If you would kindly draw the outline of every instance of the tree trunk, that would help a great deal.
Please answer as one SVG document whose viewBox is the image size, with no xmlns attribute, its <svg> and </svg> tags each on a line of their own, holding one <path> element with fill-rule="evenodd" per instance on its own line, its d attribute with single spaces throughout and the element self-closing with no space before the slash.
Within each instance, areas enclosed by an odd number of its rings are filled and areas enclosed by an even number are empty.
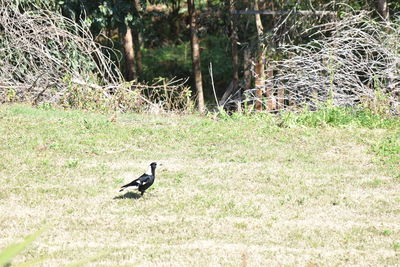
<svg viewBox="0 0 400 267">
<path fill-rule="evenodd" d="M 140 35 L 140 32 L 138 30 L 134 29 L 132 30 L 133 34 L 133 40 L 134 48 L 136 63 L 136 67 L 137 77 L 140 78 L 143 72 L 142 56 L 141 47 L 142 47 L 139 35 Z"/>
<path fill-rule="evenodd" d="M 243 72 L 244 80 L 244 86 L 246 90 L 251 88 L 251 83 L 252 79 L 251 72 L 251 52 L 249 47 L 247 47 L 244 49 L 243 56 L 243 62 L 244 74 Z"/>
<path fill-rule="evenodd" d="M 136 29 L 133 29 L 133 39 L 135 54 L 136 63 L 137 71 L 137 75 L 140 79 L 140 75 L 141 76 L 143 71 L 142 60 L 142 54 L 141 50 L 142 44 L 140 36 L 140 30 Z M 134 8 L 136 12 L 140 19 L 141 19 L 141 15 L 140 13 L 142 10 L 140 3 L 140 0 L 134 0 Z"/>
<path fill-rule="evenodd" d="M 255 76 L 256 96 L 256 100 L 255 107 L 257 111 L 262 111 L 262 101 L 264 85 L 264 54 L 262 42 L 263 30 L 263 26 L 261 20 L 260 14 L 255 14 L 256 26 L 258 36 L 257 45 L 257 50 L 255 70 L 256 78 Z M 258 0 L 255 0 L 254 4 L 254 8 L 255 10 L 259 10 L 258 5 Z"/>
<path fill-rule="evenodd" d="M 204 112 L 205 110 L 204 98 L 202 82 L 201 68 L 200 57 L 200 53 L 199 40 L 197 35 L 197 31 L 196 18 L 194 0 L 187 0 L 188 9 L 190 25 L 191 41 L 192 61 L 192 65 L 195 82 L 195 87 L 197 91 L 198 99 L 198 108 L 200 112 Z"/>
<path fill-rule="evenodd" d="M 272 84 L 270 82 L 266 83 L 264 79 L 264 83 L 267 102 L 266 109 L 269 111 L 273 111 L 277 109 L 277 100 L 274 95 L 273 92 Z M 265 78 L 269 79 L 273 77 L 273 73 L 274 67 L 270 62 L 268 62 L 268 66 L 266 70 L 266 76 Z"/>
<path fill-rule="evenodd" d="M 389 9 L 387 4 L 387 0 L 377 0 L 377 10 L 378 12 L 384 20 L 388 20 L 389 18 Z"/>
<path fill-rule="evenodd" d="M 236 16 L 234 15 L 233 14 L 236 8 L 235 7 L 235 0 L 229 0 L 228 2 L 230 14 L 230 28 L 231 50 L 232 72 L 232 80 L 233 92 L 236 92 L 238 88 L 239 75 L 238 72 L 239 63 L 238 48 L 238 36 L 237 29 Z"/>
<path fill-rule="evenodd" d="M 238 45 L 237 47 L 238 39 L 236 17 L 233 13 L 235 10 L 235 0 L 227 0 L 227 8 L 229 11 L 229 31 L 230 35 L 229 37 L 231 41 L 231 51 L 232 73 L 232 80 L 227 88 L 219 102 L 219 105 L 224 105 L 229 96 L 237 91 L 238 88 L 239 76 L 238 72 L 239 66 Z M 238 102 L 238 107 L 240 104 Z"/>
<path fill-rule="evenodd" d="M 124 30 L 120 30 L 120 34 L 122 35 L 122 40 L 124 52 L 125 64 L 125 78 L 127 81 L 131 81 L 135 79 L 136 77 L 135 59 L 134 52 L 132 34 L 131 28 L 127 26 L 125 33 Z"/>
</svg>

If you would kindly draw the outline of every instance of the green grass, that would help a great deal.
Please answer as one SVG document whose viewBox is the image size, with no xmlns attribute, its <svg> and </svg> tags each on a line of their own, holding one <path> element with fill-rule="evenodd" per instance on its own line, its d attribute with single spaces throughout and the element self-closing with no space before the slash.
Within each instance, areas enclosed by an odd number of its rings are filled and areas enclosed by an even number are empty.
<svg viewBox="0 0 400 267">
<path fill-rule="evenodd" d="M 400 187 L 398 153 L 400 124 L 398 119 L 383 118 L 366 112 L 353 113 L 348 110 L 323 110 L 317 113 L 287 114 L 280 117 L 263 114 L 223 116 L 125 114 L 117 116 L 117 122 L 110 122 L 108 116 L 80 111 L 66 111 L 49 108 L 37 109 L 21 105 L 2 105 L 0 109 L 0 182 L 0 252 L 46 225 L 52 225 L 11 261 L 15 264 L 44 259 L 36 265 L 57 266 L 69 264 L 101 266 L 164 265 L 189 266 L 237 266 L 245 263 L 249 266 L 284 265 L 325 265 L 330 266 L 355 265 L 367 262 L 372 265 L 399 265 L 400 215 L 399 209 Z M 164 164 L 157 171 L 156 181 L 143 198 L 136 199 L 134 194 L 119 195 L 118 190 L 120 186 L 141 174 L 152 160 Z"/>
</svg>

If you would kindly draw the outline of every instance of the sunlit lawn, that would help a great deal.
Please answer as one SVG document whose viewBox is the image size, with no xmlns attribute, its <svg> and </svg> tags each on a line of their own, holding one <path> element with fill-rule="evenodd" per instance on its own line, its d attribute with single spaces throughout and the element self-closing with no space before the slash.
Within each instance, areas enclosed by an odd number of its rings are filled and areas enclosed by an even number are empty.
<svg viewBox="0 0 400 267">
<path fill-rule="evenodd" d="M 0 107 L 0 250 L 47 225 L 48 229 L 14 259 L 13 264 L 44 257 L 37 265 L 58 266 L 91 258 L 89 265 L 98 266 L 132 265 L 199 266 L 283 266 L 400 265 L 400 177 L 396 157 L 388 158 L 384 150 L 392 148 L 389 141 L 398 135 L 400 128 L 373 129 L 351 125 L 343 127 L 311 127 L 303 126 L 279 127 L 266 116 L 256 116 L 237 118 L 217 118 L 195 115 L 156 115 L 130 114 L 118 115 L 116 122 L 110 122 L 108 116 L 86 112 L 38 109 L 19 105 Z M 121 195 L 118 191 L 120 186 L 142 174 L 152 160 L 164 164 L 157 171 L 155 184 L 139 199 L 134 192 Z"/>
</svg>

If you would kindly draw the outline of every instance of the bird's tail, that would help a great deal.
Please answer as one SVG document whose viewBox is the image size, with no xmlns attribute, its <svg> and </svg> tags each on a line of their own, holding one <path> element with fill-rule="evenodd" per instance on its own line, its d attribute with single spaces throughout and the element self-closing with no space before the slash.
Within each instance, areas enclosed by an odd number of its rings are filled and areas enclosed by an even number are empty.
<svg viewBox="0 0 400 267">
<path fill-rule="evenodd" d="M 120 192 L 124 191 L 125 190 L 128 188 L 128 185 L 125 185 L 121 187 L 119 191 Z"/>
<path fill-rule="evenodd" d="M 138 184 L 135 180 L 134 182 L 132 182 L 129 184 L 127 184 L 121 187 L 119 191 L 120 192 L 121 192 L 128 189 L 137 189 L 139 185 L 139 182 Z"/>
</svg>

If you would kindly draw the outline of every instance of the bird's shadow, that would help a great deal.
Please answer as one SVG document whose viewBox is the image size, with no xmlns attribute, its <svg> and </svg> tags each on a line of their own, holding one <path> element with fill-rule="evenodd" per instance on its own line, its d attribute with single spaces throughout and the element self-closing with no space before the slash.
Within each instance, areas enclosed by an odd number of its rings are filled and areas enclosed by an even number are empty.
<svg viewBox="0 0 400 267">
<path fill-rule="evenodd" d="M 125 194 L 117 196 L 113 198 L 114 200 L 123 199 L 138 199 L 142 197 L 141 195 L 136 193 L 130 192 L 126 192 Z"/>
</svg>

